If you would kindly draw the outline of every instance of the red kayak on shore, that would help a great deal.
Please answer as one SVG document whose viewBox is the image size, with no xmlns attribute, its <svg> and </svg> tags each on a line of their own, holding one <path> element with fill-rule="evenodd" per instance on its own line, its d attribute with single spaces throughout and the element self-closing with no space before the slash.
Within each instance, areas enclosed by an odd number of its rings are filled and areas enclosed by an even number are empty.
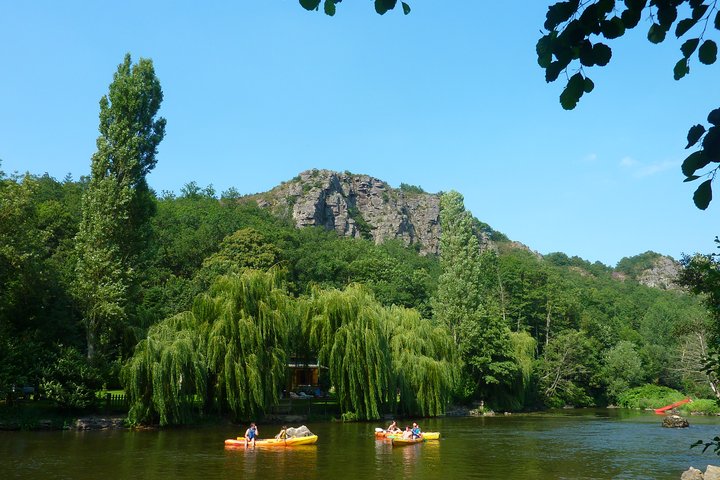
<svg viewBox="0 0 720 480">
<path fill-rule="evenodd" d="M 687 403 L 691 402 L 691 398 L 686 398 L 682 400 L 666 406 L 653 410 L 657 414 L 663 414 L 667 411 Z"/>
</svg>

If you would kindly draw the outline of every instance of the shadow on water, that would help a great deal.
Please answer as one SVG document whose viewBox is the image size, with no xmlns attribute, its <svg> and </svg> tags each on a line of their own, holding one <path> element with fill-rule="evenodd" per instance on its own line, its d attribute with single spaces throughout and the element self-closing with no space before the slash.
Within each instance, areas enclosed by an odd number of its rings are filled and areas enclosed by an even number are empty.
<svg viewBox="0 0 720 480">
<path fill-rule="evenodd" d="M 643 412 L 604 410 L 567 410 L 530 414 L 475 418 L 423 419 L 420 425 L 427 431 L 441 431 L 441 440 L 394 448 L 390 442 L 374 439 L 375 424 L 309 423 L 308 427 L 319 436 L 318 445 L 288 448 L 225 449 L 223 445 L 224 438 L 234 438 L 242 432 L 225 427 L 136 432 L 124 431 L 80 432 L 0 432 L 0 471 L 3 478 L 34 479 L 38 478 L 97 479 L 134 478 L 183 480 L 187 479 L 270 478 L 316 479 L 333 478 L 384 478 L 573 479 L 680 479 L 680 473 L 692 465 L 703 470 L 708 463 L 720 464 L 720 459 L 688 447 L 698 439 L 709 439 L 719 433 L 720 421 L 717 417 L 691 417 L 689 429 L 665 429 L 660 426 L 661 417 Z M 260 425 L 262 438 L 272 436 L 278 426 Z"/>
</svg>

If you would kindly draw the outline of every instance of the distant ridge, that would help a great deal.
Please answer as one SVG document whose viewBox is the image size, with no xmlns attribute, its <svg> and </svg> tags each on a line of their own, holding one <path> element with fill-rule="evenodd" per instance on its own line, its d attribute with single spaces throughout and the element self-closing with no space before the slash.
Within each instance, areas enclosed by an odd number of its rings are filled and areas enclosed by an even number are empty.
<svg viewBox="0 0 720 480">
<path fill-rule="evenodd" d="M 440 224 L 440 194 L 428 193 L 416 186 L 401 184 L 401 188 L 394 188 L 382 180 L 368 175 L 319 169 L 310 169 L 266 192 L 247 196 L 243 200 L 256 202 L 260 207 L 269 209 L 276 215 L 289 219 L 299 228 L 310 226 L 320 226 L 346 237 L 370 239 L 378 244 L 390 239 L 398 239 L 410 246 L 416 246 L 420 254 L 439 254 Z M 630 279 L 650 287 L 662 289 L 679 289 L 675 282 L 680 266 L 674 259 L 650 251 L 636 256 L 623 258 L 615 268 L 603 266 L 603 270 L 621 282 Z M 544 257 L 522 243 L 513 241 L 475 218 L 473 226 L 480 241 L 481 248 L 520 249 L 530 251 L 539 258 Z M 565 261 L 558 261 L 557 254 L 551 254 L 554 264 L 584 271 L 588 274 L 593 274 L 588 262 L 581 259 L 574 260 L 561 253 Z"/>
</svg>

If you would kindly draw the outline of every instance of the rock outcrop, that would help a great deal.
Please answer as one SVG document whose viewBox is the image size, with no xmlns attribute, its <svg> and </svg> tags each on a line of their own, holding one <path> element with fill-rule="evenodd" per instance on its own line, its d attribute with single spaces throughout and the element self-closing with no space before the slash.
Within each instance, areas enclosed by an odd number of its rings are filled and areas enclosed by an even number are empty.
<svg viewBox="0 0 720 480">
<path fill-rule="evenodd" d="M 666 256 L 662 256 L 655 259 L 652 267 L 641 272 L 637 277 L 638 282 L 649 287 L 662 289 L 665 290 L 678 288 L 676 281 L 680 270 L 679 264 L 671 258 Z"/>
<path fill-rule="evenodd" d="M 662 426 L 668 428 L 685 428 L 689 426 L 689 422 L 684 418 L 678 415 L 669 415 L 664 418 L 662 422 Z"/>
<path fill-rule="evenodd" d="M 438 254 L 440 233 L 439 212 L 439 195 L 425 193 L 417 187 L 406 189 L 394 189 L 384 182 L 371 176 L 314 169 L 306 171 L 266 193 L 250 196 L 262 207 L 270 208 L 275 214 L 291 218 L 297 227 L 318 226 L 336 230 L 342 236 L 371 239 L 376 243 L 381 243 L 389 239 L 398 239 L 409 245 L 417 245 L 422 254 Z"/>
</svg>

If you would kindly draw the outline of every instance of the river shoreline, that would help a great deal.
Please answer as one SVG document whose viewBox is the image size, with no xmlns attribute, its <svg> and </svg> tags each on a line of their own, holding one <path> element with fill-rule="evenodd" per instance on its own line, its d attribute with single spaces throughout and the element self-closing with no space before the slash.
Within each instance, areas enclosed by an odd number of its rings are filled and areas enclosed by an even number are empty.
<svg viewBox="0 0 720 480">
<path fill-rule="evenodd" d="M 179 426 L 172 426 L 162 427 L 158 425 L 138 426 L 131 426 L 127 424 L 127 414 L 109 414 L 93 413 L 87 414 L 52 412 L 40 413 L 36 411 L 23 412 L 12 416 L 0 410 L 5 415 L 0 415 L 0 431 L 50 431 L 67 430 L 76 431 L 99 430 L 157 430 L 179 428 L 197 428 L 210 426 L 239 425 L 224 417 L 214 416 L 204 416 L 191 423 Z M 459 418 L 517 416 L 538 415 L 551 415 L 555 413 L 573 411 L 581 412 L 588 409 L 575 408 L 539 410 L 516 412 L 502 412 L 498 413 L 491 410 L 481 410 L 462 407 L 454 407 L 444 415 L 436 418 L 446 418 L 455 417 Z M 334 422 L 341 421 L 331 415 L 309 417 L 305 415 L 287 415 L 269 414 L 261 419 L 262 423 L 274 425 L 287 424 L 298 424 L 310 422 Z M 385 415 L 382 420 L 361 422 L 382 425 L 395 418 L 391 415 Z M 720 416 L 693 412 L 690 415 L 707 417 Z M 619 407 L 607 407 L 599 410 L 617 410 Z M 631 409 L 626 410 L 640 412 L 643 410 Z M 658 416 L 659 424 L 662 417 Z"/>
</svg>

